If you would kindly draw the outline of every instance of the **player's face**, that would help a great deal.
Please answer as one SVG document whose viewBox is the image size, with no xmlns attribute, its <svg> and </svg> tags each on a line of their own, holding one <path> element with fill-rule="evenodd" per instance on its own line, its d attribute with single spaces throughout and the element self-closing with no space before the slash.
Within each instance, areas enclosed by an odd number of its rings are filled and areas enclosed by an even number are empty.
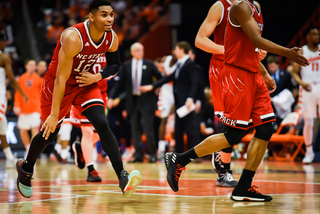
<svg viewBox="0 0 320 214">
<path fill-rule="evenodd" d="M 319 30 L 317 29 L 312 29 L 309 33 L 307 38 L 310 42 L 314 44 L 318 44 L 319 42 Z"/>
<path fill-rule="evenodd" d="M 100 6 L 98 11 L 94 14 L 94 21 L 95 25 L 99 30 L 104 31 L 111 31 L 113 23 L 114 23 L 114 12 L 112 7 L 110 6 Z"/>
</svg>

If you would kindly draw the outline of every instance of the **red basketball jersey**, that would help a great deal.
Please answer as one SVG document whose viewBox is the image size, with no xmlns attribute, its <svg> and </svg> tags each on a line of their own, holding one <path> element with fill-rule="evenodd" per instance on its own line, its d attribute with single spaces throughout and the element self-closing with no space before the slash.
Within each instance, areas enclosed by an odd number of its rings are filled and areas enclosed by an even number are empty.
<svg viewBox="0 0 320 214">
<path fill-rule="evenodd" d="M 67 81 L 67 84 L 78 84 L 76 81 L 76 77 L 81 72 L 87 71 L 93 73 L 92 68 L 96 62 L 99 57 L 109 50 L 112 45 L 114 36 L 113 35 L 113 29 L 109 32 L 105 32 L 102 40 L 99 44 L 95 44 L 91 39 L 88 27 L 88 21 L 81 23 L 77 24 L 67 29 L 74 29 L 78 32 L 82 42 L 82 49 L 73 59 L 73 63 L 71 75 Z M 49 73 L 56 77 L 56 73 L 58 64 L 58 57 L 59 51 L 61 47 L 61 38 L 60 38 L 56 47 L 47 73 Z"/>
<path fill-rule="evenodd" d="M 93 73 L 97 73 L 103 69 L 101 68 L 104 68 L 105 67 L 107 63 L 106 58 L 104 53 L 102 56 L 100 56 L 96 62 L 93 67 Z M 107 80 L 105 79 L 103 79 L 99 81 L 98 84 L 101 91 L 102 92 L 106 92 L 107 90 Z"/>
<path fill-rule="evenodd" d="M 228 15 L 232 2 L 229 0 L 219 0 L 221 1 L 217 1 L 221 4 L 222 8 L 222 14 L 219 22 L 214 31 L 214 41 L 215 43 L 220 45 L 224 45 L 225 33 L 227 22 Z M 212 58 L 218 59 L 220 60 L 224 60 L 224 55 L 222 54 L 212 54 Z"/>
<path fill-rule="evenodd" d="M 240 25 L 235 25 L 231 22 L 229 16 L 226 29 L 225 42 L 225 63 L 251 72 L 259 72 L 259 48 L 255 47 L 249 38 L 246 34 L 242 29 Z M 255 5 L 254 5 L 247 0 L 241 0 L 248 4 L 251 9 L 253 17 L 257 23 L 260 30 L 261 35 L 263 28 L 263 18 L 260 9 Z"/>
</svg>

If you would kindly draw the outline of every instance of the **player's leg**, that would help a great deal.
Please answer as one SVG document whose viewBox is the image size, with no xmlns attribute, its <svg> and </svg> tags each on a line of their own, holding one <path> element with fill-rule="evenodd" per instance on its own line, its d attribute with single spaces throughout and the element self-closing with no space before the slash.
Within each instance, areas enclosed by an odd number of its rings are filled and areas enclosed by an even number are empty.
<svg viewBox="0 0 320 214">
<path fill-rule="evenodd" d="M 95 170 L 93 160 L 93 149 L 94 151 L 92 139 L 93 137 L 93 128 L 91 125 L 89 126 L 82 125 L 81 128 L 82 133 L 81 146 L 82 151 L 85 161 L 88 171 L 87 181 L 90 182 L 101 182 L 101 178 L 99 176 L 98 172 Z"/>
<path fill-rule="evenodd" d="M 302 110 L 302 114 L 304 121 L 303 135 L 305 143 L 306 149 L 306 153 L 304 158 L 302 162 L 305 163 L 311 163 L 313 160 L 315 155 L 313 151 L 313 145 L 312 147 L 313 138 L 313 134 L 314 118 L 316 118 L 317 106 L 317 98 L 319 93 L 314 94 L 314 93 L 303 90 L 302 93 L 301 102 L 302 100 L 301 106 Z"/>
<path fill-rule="evenodd" d="M 107 120 L 105 116 L 104 107 L 101 105 L 93 105 L 84 110 L 82 114 L 89 120 L 96 130 L 99 135 L 101 142 L 102 147 L 107 154 L 118 177 L 119 181 L 119 185 L 125 197 L 132 195 L 135 191 L 136 187 L 140 184 L 142 180 L 142 176 L 140 172 L 136 170 L 132 171 L 130 174 L 123 169 L 123 164 L 118 146 L 118 143 L 109 126 Z"/>
<path fill-rule="evenodd" d="M 305 143 L 306 148 L 306 152 L 305 157 L 304 157 L 302 162 L 305 163 L 311 163 L 313 160 L 315 155 L 313 149 L 312 143 L 313 139 L 313 133 L 314 119 L 312 118 L 304 118 L 304 122 L 303 135 Z"/>
<path fill-rule="evenodd" d="M 7 122 L 6 116 L 4 114 L 0 113 L 0 135 L 1 145 L 3 150 L 6 157 L 6 168 L 13 168 L 15 163 L 15 158 L 8 143 L 6 138 Z"/>
<path fill-rule="evenodd" d="M 26 160 L 20 159 L 19 158 L 16 164 L 16 168 L 18 173 L 17 184 L 18 189 L 22 196 L 29 198 L 32 196 L 32 192 L 31 181 L 33 175 L 34 167 L 35 164 L 37 159 L 45 148 L 54 141 L 59 131 L 59 127 L 57 127 L 55 131 L 56 132 L 51 133 L 48 139 L 46 140 L 42 136 L 44 132 L 45 131 L 40 131 L 31 141 L 31 143 L 28 154 Z"/>
</svg>

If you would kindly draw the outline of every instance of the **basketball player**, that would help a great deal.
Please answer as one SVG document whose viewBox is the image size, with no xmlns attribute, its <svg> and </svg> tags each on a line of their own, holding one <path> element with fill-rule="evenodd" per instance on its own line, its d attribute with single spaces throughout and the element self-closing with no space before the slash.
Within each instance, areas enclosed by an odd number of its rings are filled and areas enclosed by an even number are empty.
<svg viewBox="0 0 320 214">
<path fill-rule="evenodd" d="M 226 30 L 225 41 L 225 64 L 222 71 L 222 78 L 223 94 L 222 99 L 224 104 L 224 108 L 219 120 L 228 126 L 227 132 L 210 136 L 195 147 L 184 153 L 166 153 L 165 158 L 165 162 L 167 169 L 167 181 L 174 192 L 179 190 L 178 182 L 182 171 L 189 162 L 196 158 L 204 156 L 239 143 L 244 135 L 245 130 L 249 127 L 255 127 L 256 132 L 248 148 L 246 163 L 240 179 L 237 185 L 232 192 L 231 199 L 238 201 L 268 201 L 273 200 L 271 196 L 261 194 L 251 183 L 256 170 L 260 163 L 265 153 L 269 141 L 273 132 L 272 123 L 275 119 L 267 86 L 262 77 L 258 72 L 259 68 L 265 72 L 266 70 L 259 61 L 259 48 L 275 54 L 283 55 L 304 66 L 309 64 L 306 58 L 298 53 L 298 48 L 288 49 L 273 43 L 261 37 L 263 22 L 261 11 L 257 6 L 253 4 L 253 0 L 237 0 L 232 5 L 230 9 Z"/>
<path fill-rule="evenodd" d="M 207 52 L 212 53 L 209 70 L 209 79 L 216 117 L 219 117 L 223 110 L 221 78 L 221 73 L 224 63 L 224 44 L 225 30 L 227 22 L 227 18 L 231 5 L 234 0 L 219 0 L 211 6 L 211 7 L 206 18 L 202 24 L 197 34 L 195 41 L 195 45 L 199 48 Z M 232 175 L 232 170 L 230 170 L 231 154 L 234 147 L 229 147 L 217 152 L 212 155 L 212 164 L 218 173 L 218 178 L 216 182 L 216 186 L 221 187 L 233 187 L 238 184 Z M 260 55 L 260 60 L 263 60 L 267 53 L 267 52 L 261 50 L 259 53 Z M 209 38 L 214 33 L 214 42 Z M 260 7 L 256 1 L 255 3 Z"/>
<path fill-rule="evenodd" d="M 14 168 L 15 158 L 13 154 L 6 139 L 7 121 L 5 113 L 6 111 L 7 106 L 6 89 L 6 76 L 8 77 L 11 86 L 22 95 L 23 98 L 25 103 L 27 103 L 28 99 L 27 97 L 16 80 L 12 70 L 12 66 L 10 57 L 3 52 L 5 47 L 7 44 L 7 42 L 4 34 L 1 33 L 0 36 L 0 137 L 1 143 L 4 153 L 6 157 L 6 168 Z"/>
<path fill-rule="evenodd" d="M 161 123 L 160 121 L 159 132 L 158 153 L 158 159 L 163 159 L 165 150 L 168 143 L 165 139 L 166 127 L 168 117 L 172 108 L 174 104 L 173 84 L 174 83 L 170 82 L 161 86 L 159 94 L 158 103 L 158 108 L 160 111 Z M 165 75 L 168 76 L 176 69 L 177 63 L 177 59 L 174 54 L 173 50 L 171 55 L 166 56 L 163 63 L 164 71 Z"/>
<path fill-rule="evenodd" d="M 76 126 L 80 126 L 82 133 L 81 144 L 78 142 L 73 143 L 72 147 L 75 155 L 75 162 L 77 166 L 82 170 L 86 164 L 88 171 L 87 182 L 101 182 L 101 179 L 98 173 L 95 169 L 93 163 L 93 144 L 97 142 L 99 139 L 98 135 L 94 131 L 93 127 L 90 122 L 86 117 L 82 116 L 75 106 L 72 106 L 70 114 L 70 120 L 72 124 Z M 102 78 L 98 83 L 100 90 L 103 102 L 104 102 L 104 108 L 106 108 L 107 98 L 107 80 Z M 97 61 L 93 67 L 93 73 L 95 74 L 99 72 L 107 64 L 105 54 L 99 57 Z M 89 75 L 92 73 L 87 73 L 87 78 L 94 77 L 94 75 Z"/>
<path fill-rule="evenodd" d="M 320 106 L 320 74 L 319 37 L 319 32 L 318 28 L 314 26 L 310 26 L 305 32 L 305 36 L 308 43 L 302 47 L 301 54 L 307 58 L 310 63 L 310 65 L 306 67 L 302 67 L 297 63 L 293 63 L 293 70 L 292 75 L 294 79 L 300 86 L 301 105 L 302 115 L 304 119 L 304 123 L 303 134 L 306 147 L 306 154 L 302 162 L 305 163 L 311 163 L 313 160 L 315 155 L 313 151 L 312 141 L 313 137 L 313 130 L 314 120 L 317 116 L 317 105 Z M 299 75 L 299 71 L 301 75 L 301 79 Z"/>
<path fill-rule="evenodd" d="M 58 132 L 61 123 L 70 110 L 72 105 L 91 122 L 98 133 L 103 147 L 110 159 L 113 167 L 119 180 L 119 185 L 125 197 L 134 194 L 136 187 L 142 182 L 142 176 L 140 172 L 135 170 L 129 174 L 127 171 L 123 170 L 123 165 L 117 141 L 110 129 L 105 117 L 104 108 L 104 104 L 97 82 L 102 79 L 115 75 L 118 71 L 120 66 L 120 62 L 118 50 L 118 36 L 113 32 L 112 27 L 114 20 L 114 11 L 109 2 L 105 0 L 94 0 L 90 3 L 89 10 L 89 21 L 77 24 L 63 32 L 57 45 L 51 62 L 49 68 L 44 77 L 44 81 L 41 93 L 41 118 L 44 122 L 40 131 L 32 140 L 28 155 L 26 160 L 19 159 L 16 165 L 18 174 L 17 185 L 18 189 L 22 196 L 27 197 L 32 197 L 32 192 L 31 181 L 33 173 L 33 169 L 37 158 L 45 147 L 52 143 Z M 105 52 L 108 64 L 99 73 L 95 74 L 95 83 L 91 78 L 87 78 L 87 71 L 91 72 L 93 66 L 98 58 Z"/>
</svg>

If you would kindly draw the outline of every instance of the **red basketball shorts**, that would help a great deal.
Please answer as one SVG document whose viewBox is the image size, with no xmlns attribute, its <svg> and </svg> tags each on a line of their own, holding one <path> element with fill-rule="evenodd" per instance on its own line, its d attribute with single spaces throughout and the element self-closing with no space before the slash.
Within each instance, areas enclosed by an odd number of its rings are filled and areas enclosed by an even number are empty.
<svg viewBox="0 0 320 214">
<path fill-rule="evenodd" d="M 224 106 L 224 111 L 219 120 L 226 125 L 242 129 L 246 129 L 257 126 L 268 122 L 275 121 L 275 116 L 273 110 L 269 93 L 266 85 L 259 73 L 254 73 L 243 70 L 229 65 L 225 65 L 222 72 L 222 79 L 221 83 L 223 88 L 223 93 L 222 98 Z"/>
<path fill-rule="evenodd" d="M 221 114 L 223 112 L 224 108 L 222 100 L 222 95 L 221 76 L 221 72 L 223 68 L 224 64 L 224 61 L 216 59 L 212 57 L 210 62 L 209 73 L 209 79 L 212 96 L 214 108 L 214 113 L 216 116 Z"/>
<path fill-rule="evenodd" d="M 65 116 L 70 112 L 72 105 L 81 113 L 89 107 L 97 105 L 104 106 L 104 103 L 102 99 L 100 90 L 97 83 L 88 86 L 82 87 L 75 85 L 66 84 L 64 96 L 61 103 L 59 115 L 58 119 L 60 124 Z M 41 92 L 41 120 L 44 122 L 51 113 L 51 108 L 53 92 L 55 78 L 52 74 L 47 74 L 44 78 L 42 87 Z"/>
<path fill-rule="evenodd" d="M 88 119 L 84 116 L 81 113 L 75 106 L 73 106 L 71 107 L 70 116 L 70 120 L 71 124 L 78 127 L 83 126 L 92 126 L 92 125 Z M 102 99 L 104 102 L 104 106 L 106 109 L 107 103 L 107 99 L 108 99 L 106 91 L 102 92 L 101 90 L 101 95 Z"/>
</svg>

